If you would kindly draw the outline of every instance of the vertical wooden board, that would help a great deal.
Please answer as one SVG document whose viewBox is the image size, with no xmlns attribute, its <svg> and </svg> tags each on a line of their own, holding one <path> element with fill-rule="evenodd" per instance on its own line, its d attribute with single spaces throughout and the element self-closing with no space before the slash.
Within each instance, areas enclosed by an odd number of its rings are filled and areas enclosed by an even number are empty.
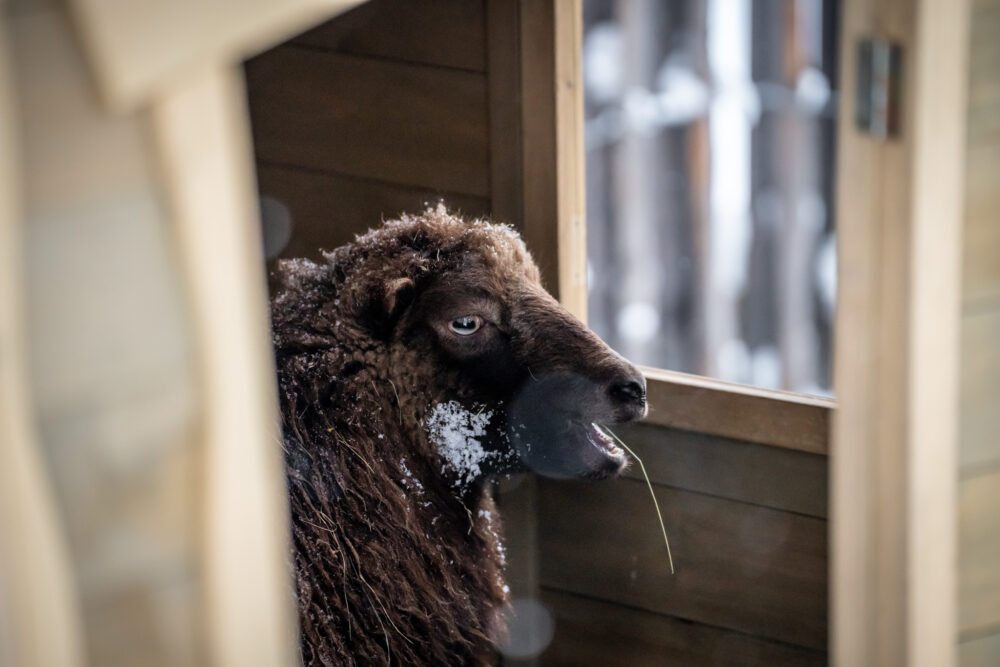
<svg viewBox="0 0 1000 667">
<path fill-rule="evenodd" d="M 521 116 L 522 96 L 520 70 L 519 3 L 508 0 L 487 0 L 488 83 L 489 99 L 490 182 L 492 213 L 496 218 L 513 224 L 523 230 L 524 212 L 522 162 L 522 129 Z"/>
<path fill-rule="evenodd" d="M 959 645 L 959 667 L 996 667 L 1000 662 L 1000 632 L 963 641 Z"/>
<path fill-rule="evenodd" d="M 77 666 L 84 663 L 82 622 L 64 527 L 34 424 L 35 417 L 25 365 L 27 339 L 25 333 L 22 183 L 19 144 L 23 139 L 15 101 L 19 95 L 14 86 L 12 52 L 8 50 L 8 31 L 18 31 L 22 26 L 7 7 L 0 7 L 0 108 L 0 444 L 0 631 L 0 664 Z"/>
<path fill-rule="evenodd" d="M 650 478 L 654 483 L 825 519 L 827 515 L 828 471 L 827 457 L 778 447 L 774 447 L 681 430 L 638 424 L 616 427 L 615 431 L 642 460 Z M 643 479 L 640 466 L 634 464 L 625 471 L 625 476 L 639 480 Z"/>
<path fill-rule="evenodd" d="M 485 0 L 371 0 L 297 37 L 295 43 L 347 53 L 480 72 L 486 71 Z"/>
<path fill-rule="evenodd" d="M 558 208 L 559 294 L 561 303 L 574 315 L 585 322 L 587 318 L 585 157 L 584 134 L 584 87 L 582 67 L 583 49 L 582 23 L 583 19 L 582 0 L 561 0 L 555 3 L 554 38 L 555 42 L 554 87 L 556 121 L 556 175 Z"/>
<path fill-rule="evenodd" d="M 519 0 L 519 74 L 521 101 L 521 166 L 523 209 L 522 234 L 542 273 L 542 282 L 546 289 L 559 298 L 559 210 L 556 105 L 555 37 L 556 3 Z"/>
<path fill-rule="evenodd" d="M 648 490 L 643 483 L 628 479 L 598 484 L 541 481 L 539 491 L 539 555 L 542 585 L 553 588 L 819 650 L 826 648 L 827 580 L 826 521 L 678 490 L 655 487 L 672 547 L 677 574 L 671 576 L 666 552 Z"/>
<path fill-rule="evenodd" d="M 291 236 L 281 255 L 287 257 L 308 256 L 318 260 L 320 249 L 330 249 L 353 240 L 354 236 L 404 213 L 417 213 L 442 200 L 450 209 L 471 217 L 488 216 L 489 201 L 482 198 L 447 193 L 288 167 L 259 164 L 257 171 L 259 192 L 261 196 L 271 197 L 287 207 L 290 215 Z"/>
<path fill-rule="evenodd" d="M 554 616 L 555 632 L 551 645 L 541 658 L 543 665 L 591 665 L 632 667 L 674 665 L 689 667 L 706 667 L 718 665 L 739 665 L 743 667 L 766 667 L 819 666 L 828 664 L 825 652 L 776 643 L 714 627 L 545 588 L 541 599 Z"/>
<path fill-rule="evenodd" d="M 175 219 L 175 237 L 186 278 L 198 345 L 204 420 L 204 565 L 208 654 L 213 664 L 229 667 L 293 665 L 298 657 L 289 555 L 291 551 L 283 460 L 281 456 L 278 411 L 259 230 L 254 208 L 253 163 L 242 76 L 236 67 L 210 69 L 171 92 L 152 107 L 152 125 L 161 163 L 161 181 Z"/>
<path fill-rule="evenodd" d="M 489 195 L 488 119 L 486 77 L 477 73 L 422 67 L 389 61 L 367 59 L 283 45 L 245 64 L 255 149 L 258 161 L 305 167 L 418 187 L 485 197 Z"/>
<path fill-rule="evenodd" d="M 1000 464 L 1000 383 L 1000 309 L 995 311 L 969 313 L 962 320 L 960 435 L 960 463 L 962 471 L 973 472 L 977 467 Z"/>
<path fill-rule="evenodd" d="M 962 480 L 959 485 L 958 511 L 959 527 L 958 543 L 959 565 L 959 593 L 958 626 L 961 633 L 968 634 L 1000 626 L 1000 521 L 997 517 L 1000 506 L 1000 471 L 993 472 Z"/>
</svg>

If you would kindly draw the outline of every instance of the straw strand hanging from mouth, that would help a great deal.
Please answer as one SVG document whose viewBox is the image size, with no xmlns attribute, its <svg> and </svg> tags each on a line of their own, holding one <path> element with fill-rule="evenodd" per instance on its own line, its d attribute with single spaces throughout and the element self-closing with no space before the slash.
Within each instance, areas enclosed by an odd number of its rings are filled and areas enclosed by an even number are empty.
<svg viewBox="0 0 1000 667">
<path fill-rule="evenodd" d="M 648 475 L 641 459 L 614 433 L 606 427 L 603 429 L 610 434 L 620 446 L 638 462 L 650 492 L 659 521 L 663 535 L 667 551 L 671 574 L 675 574 L 671 551 L 661 511 Z"/>
</svg>

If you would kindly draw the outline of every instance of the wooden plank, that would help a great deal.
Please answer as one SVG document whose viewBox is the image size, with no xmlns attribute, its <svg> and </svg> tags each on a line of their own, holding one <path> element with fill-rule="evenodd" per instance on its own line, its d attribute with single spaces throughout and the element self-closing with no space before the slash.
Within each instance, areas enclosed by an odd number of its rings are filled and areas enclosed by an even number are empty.
<svg viewBox="0 0 1000 667">
<path fill-rule="evenodd" d="M 673 551 L 677 574 L 671 575 L 655 512 L 645 484 L 629 479 L 589 486 L 584 483 L 542 481 L 539 486 L 539 557 L 542 585 L 587 596 L 822 651 L 827 643 L 827 523 L 821 520 L 679 490 L 655 487 Z"/>
<path fill-rule="evenodd" d="M 489 196 L 488 115 L 485 77 L 480 74 L 415 66 L 282 46 L 248 62 L 246 68 L 255 147 L 258 159 L 270 163 L 294 165 L 429 189 L 485 197 Z"/>
<path fill-rule="evenodd" d="M 586 221 L 584 115 L 584 87 L 582 67 L 583 49 L 582 25 L 583 19 L 582 0 L 560 0 L 554 3 L 555 92 L 556 168 L 558 210 L 559 288 L 560 301 L 570 312 L 583 321 L 587 320 Z"/>
<path fill-rule="evenodd" d="M 353 240 L 354 236 L 404 212 L 418 212 L 442 199 L 449 208 L 468 216 L 485 216 L 489 214 L 489 201 L 481 198 L 443 193 L 430 190 L 287 167 L 259 164 L 257 171 L 259 192 L 263 196 L 273 197 L 288 207 L 291 215 L 292 235 L 281 256 L 319 258 L 319 248 L 330 249 Z"/>
<path fill-rule="evenodd" d="M 520 52 L 519 73 L 521 104 L 521 163 L 523 207 L 522 234 L 541 270 L 543 285 L 559 299 L 559 212 L 556 110 L 555 31 L 556 3 L 519 0 L 518 44 Z"/>
<path fill-rule="evenodd" d="M 541 657 L 545 665 L 592 665 L 632 667 L 674 665 L 689 667 L 707 667 L 717 665 L 738 665 L 742 667 L 805 666 L 827 665 L 826 652 L 776 643 L 740 633 L 553 590 L 545 588 L 541 599 L 554 615 L 555 633 L 550 647 Z"/>
<path fill-rule="evenodd" d="M 964 667 L 996 667 L 1000 662 L 1000 629 L 995 633 L 963 641 L 959 645 L 959 666 Z"/>
<path fill-rule="evenodd" d="M 32 138 L 23 136 L 15 106 L 19 96 L 13 81 L 13 52 L 8 50 L 8 33 L 23 29 L 22 20 L 8 16 L 0 28 L 0 443 L 0 606 L 0 664 L 21 665 L 83 665 L 85 652 L 79 610 L 67 541 L 35 426 L 35 409 L 28 384 L 26 339 L 23 222 L 20 142 Z M 10 10 L 0 7 L 0 17 Z"/>
<path fill-rule="evenodd" d="M 261 50 L 357 4 L 361 0 L 242 0 L 238 2 L 203 2 L 199 0 L 72 0 L 69 4 L 78 25 L 80 36 L 92 66 L 92 72 L 107 104 L 119 111 L 134 111 L 153 94 L 161 94 L 187 76 L 196 75 L 208 66 L 233 65 Z"/>
<path fill-rule="evenodd" d="M 955 594 L 957 583 L 957 490 L 959 451 L 959 387 L 961 328 L 963 205 L 971 0 L 945 3 L 923 1 L 918 4 L 911 77 L 913 92 L 909 95 L 913 111 L 910 203 L 912 240 L 909 259 L 909 298 L 906 425 L 908 442 L 905 471 L 906 533 L 906 647 L 908 664 L 917 667 L 949 667 L 957 662 L 955 639 L 959 614 Z"/>
<path fill-rule="evenodd" d="M 617 426 L 615 431 L 641 458 L 653 483 L 825 519 L 827 515 L 827 484 L 828 462 L 826 457 L 818 455 L 681 430 L 639 424 Z M 639 466 L 634 464 L 625 471 L 625 476 L 639 480 L 643 479 Z"/>
<path fill-rule="evenodd" d="M 864 135 L 854 126 L 852 113 L 841 113 L 838 128 L 838 314 L 834 373 L 839 404 L 835 419 L 831 475 L 833 531 L 833 662 L 848 665 L 954 665 L 955 513 L 954 505 L 957 461 L 957 386 L 958 316 L 968 5 L 910 0 L 859 0 L 845 4 L 841 45 L 841 109 L 855 108 L 856 41 L 875 34 L 901 46 L 905 55 L 901 127 L 898 136 L 886 142 Z"/>
<path fill-rule="evenodd" d="M 295 43 L 347 53 L 481 72 L 486 72 L 486 39 L 485 0 L 371 0 L 297 37 Z"/>
<path fill-rule="evenodd" d="M 174 213 L 180 261 L 186 275 L 201 364 L 204 448 L 204 561 L 209 653 L 212 664 L 227 666 L 292 665 L 298 656 L 288 561 L 290 551 L 284 469 L 279 446 L 279 423 L 259 229 L 256 219 L 249 128 L 246 123 L 245 94 L 238 68 L 210 69 L 158 102 L 152 110 L 152 124 L 161 159 L 164 192 Z"/>
<path fill-rule="evenodd" d="M 647 393 L 651 411 L 644 422 L 820 454 L 828 454 L 829 425 L 835 402 L 831 400 L 797 394 L 743 386 L 703 377 L 649 368 L 642 368 L 647 380 Z"/>
<path fill-rule="evenodd" d="M 490 177 L 492 212 L 495 218 L 511 223 L 523 230 L 524 205 L 521 116 L 522 112 L 520 67 L 519 12 L 520 3 L 507 0 L 487 0 L 487 32 L 489 65 L 488 82 L 489 91 Z"/>
<path fill-rule="evenodd" d="M 959 593 L 958 626 L 961 633 L 970 634 L 1000 626 L 1000 522 L 997 518 L 1000 507 L 1000 471 L 993 472 L 962 480 L 959 485 L 958 498 L 958 515 L 959 519 L 958 538 L 959 569 L 958 588 Z"/>
<path fill-rule="evenodd" d="M 1000 465 L 1000 368 L 1000 309 L 992 312 L 966 314 L 962 321 L 960 433 L 960 462 L 962 473 L 974 473 L 977 468 Z"/>
</svg>

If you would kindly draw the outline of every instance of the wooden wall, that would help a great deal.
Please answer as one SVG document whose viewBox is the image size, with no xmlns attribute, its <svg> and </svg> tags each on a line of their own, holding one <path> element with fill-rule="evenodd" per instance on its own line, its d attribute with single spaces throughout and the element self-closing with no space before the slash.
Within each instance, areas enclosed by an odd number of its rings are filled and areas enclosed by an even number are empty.
<svg viewBox="0 0 1000 667">
<path fill-rule="evenodd" d="M 824 664 L 827 639 L 827 407 L 808 409 L 821 417 L 800 430 L 799 406 L 757 397 L 740 418 L 717 420 L 724 424 L 772 424 L 740 441 L 728 432 L 712 435 L 685 417 L 621 429 L 621 434 L 647 463 L 673 544 L 678 573 L 672 577 L 649 492 L 634 467 L 624 479 L 601 484 L 544 481 L 519 487 L 525 494 L 504 506 L 514 594 L 539 594 L 555 618 L 555 636 L 541 664 L 736 664 L 747 665 Z M 560 165 L 555 159 L 540 172 L 528 134 L 546 135 L 545 114 L 552 111 L 555 73 L 540 3 L 499 0 L 375 0 L 248 62 L 246 68 L 261 193 L 276 197 L 291 209 L 294 232 L 284 256 L 316 255 L 317 247 L 332 247 L 399 211 L 418 209 L 438 196 L 473 216 L 493 211 L 522 228 L 552 287 L 558 275 L 555 220 L 559 205 L 540 180 Z M 733 410 L 733 403 L 713 390 L 689 386 L 691 396 L 716 410 Z M 791 427 L 777 428 L 785 414 Z M 535 104 L 551 106 L 537 114 Z"/>
<path fill-rule="evenodd" d="M 1000 40 L 1000 0 L 974 0 L 972 9 L 969 105 L 968 110 L 960 380 L 961 386 L 959 499 L 959 663 L 968 667 L 1000 664 L 1000 522 L 997 518 L 1000 511 Z"/>
<path fill-rule="evenodd" d="M 539 486 L 539 562 L 543 599 L 555 611 L 556 638 L 542 661 L 546 664 L 818 665 L 826 662 L 827 626 L 827 464 L 824 456 L 674 429 L 641 425 L 617 429 L 645 463 L 664 514 L 677 572 L 671 575 L 653 504 L 638 467 L 633 466 L 622 480 L 598 484 L 543 481 Z"/>
<path fill-rule="evenodd" d="M 485 2 L 481 0 L 373 0 L 247 62 L 246 72 L 260 193 L 276 198 L 290 208 L 294 233 L 282 256 L 318 256 L 318 248 L 331 248 L 353 239 L 354 235 L 402 213 L 418 211 L 442 198 L 449 206 L 474 217 L 490 213 L 490 165 Z"/>
</svg>

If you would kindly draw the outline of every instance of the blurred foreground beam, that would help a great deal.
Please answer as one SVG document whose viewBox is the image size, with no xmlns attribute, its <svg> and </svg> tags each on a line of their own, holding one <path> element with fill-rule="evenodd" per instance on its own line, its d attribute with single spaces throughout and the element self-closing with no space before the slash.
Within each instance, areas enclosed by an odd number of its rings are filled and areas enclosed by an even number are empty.
<svg viewBox="0 0 1000 667">
<path fill-rule="evenodd" d="M 845 3 L 841 50 L 842 95 L 838 152 L 839 297 L 835 362 L 835 386 L 839 407 L 834 421 L 832 455 L 832 658 L 842 666 L 919 665 L 946 667 L 956 663 L 956 510 L 960 272 L 969 6 L 965 0 L 851 0 Z M 887 139 L 864 133 L 854 125 L 857 40 L 874 36 L 903 47 L 902 118 L 898 136 Z"/>
<path fill-rule="evenodd" d="M 7 45 L 6 23 L 0 20 L 0 663 L 28 667 L 56 666 L 75 667 L 84 664 L 78 602 L 62 522 L 53 498 L 53 487 L 34 431 L 34 416 L 25 367 L 25 337 L 22 220 L 19 161 L 13 87 Z"/>
<path fill-rule="evenodd" d="M 75 18 L 103 99 L 112 108 L 119 111 L 134 110 L 147 102 L 151 94 L 162 94 L 208 67 L 234 65 L 247 58 L 358 4 L 361 0 L 71 0 L 68 4 Z"/>
<path fill-rule="evenodd" d="M 256 204 L 246 100 L 240 69 L 210 69 L 153 105 L 153 125 L 164 169 L 162 181 L 175 217 L 176 233 L 194 315 L 205 412 L 205 558 L 210 654 L 214 665 L 241 667 L 295 664 L 297 653 L 289 560 L 287 505 L 267 308 L 267 291 Z"/>
</svg>

